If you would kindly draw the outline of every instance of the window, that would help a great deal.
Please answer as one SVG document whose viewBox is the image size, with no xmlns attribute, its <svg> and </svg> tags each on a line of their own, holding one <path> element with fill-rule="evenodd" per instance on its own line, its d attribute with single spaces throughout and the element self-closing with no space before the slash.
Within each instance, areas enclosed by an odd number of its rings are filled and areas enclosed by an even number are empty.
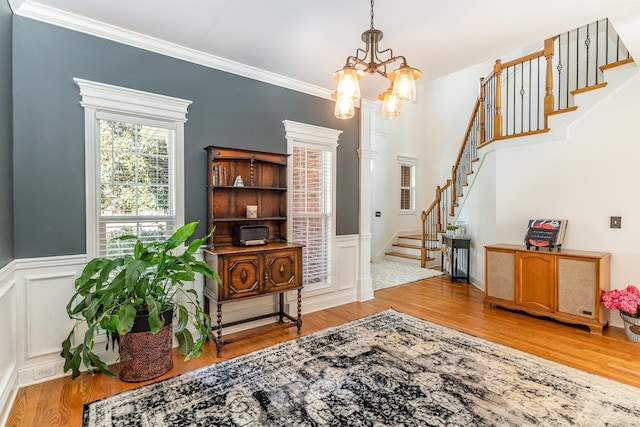
<svg viewBox="0 0 640 427">
<path fill-rule="evenodd" d="M 132 251 L 132 241 L 119 241 L 118 237 L 124 235 L 136 235 L 142 240 L 155 240 L 167 238 L 184 222 L 183 207 L 184 203 L 182 171 L 183 157 L 183 128 L 189 101 L 82 80 L 74 79 L 81 90 L 81 103 L 85 109 L 85 128 L 87 207 L 87 256 L 113 256 Z"/>
<path fill-rule="evenodd" d="M 400 213 L 415 213 L 416 209 L 416 203 L 415 196 L 417 159 L 399 156 L 398 156 L 400 180 L 399 178 L 400 186 Z"/>
<path fill-rule="evenodd" d="M 290 157 L 289 178 L 289 201 L 290 219 L 288 223 L 288 232 L 289 240 L 303 245 L 303 282 L 307 291 L 331 286 L 332 249 L 335 231 L 335 165 L 337 141 L 340 131 L 288 121 L 284 121 Z"/>
<path fill-rule="evenodd" d="M 324 150 L 300 146 L 293 146 L 293 205 L 292 209 L 293 217 L 293 241 L 305 245 L 303 252 L 303 282 L 304 286 L 316 283 L 330 283 L 331 237 L 333 233 L 332 214 L 333 195 L 332 186 L 332 168 L 331 153 Z"/>
<path fill-rule="evenodd" d="M 175 130 L 125 121 L 99 118 L 98 123 L 100 134 L 99 138 L 100 198 L 99 231 L 100 237 L 100 256 L 116 256 L 133 250 L 134 241 L 122 241 L 117 238 L 124 235 L 136 235 L 143 241 L 162 240 L 168 238 L 175 230 L 175 175 L 174 152 Z"/>
</svg>

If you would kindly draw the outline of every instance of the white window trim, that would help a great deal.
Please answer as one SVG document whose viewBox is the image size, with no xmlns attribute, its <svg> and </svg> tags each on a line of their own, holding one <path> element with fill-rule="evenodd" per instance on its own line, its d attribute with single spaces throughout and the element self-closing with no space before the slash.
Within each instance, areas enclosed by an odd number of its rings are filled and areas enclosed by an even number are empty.
<svg viewBox="0 0 640 427">
<path fill-rule="evenodd" d="M 337 155 L 338 139 L 342 131 L 288 120 L 284 120 L 283 123 L 285 127 L 285 135 L 287 142 L 287 154 L 289 155 L 287 173 L 287 218 L 293 218 L 293 171 L 292 158 L 294 146 L 301 146 L 311 148 L 327 150 L 331 152 L 332 172 L 331 180 L 332 182 L 332 190 L 331 223 L 333 227 L 330 245 L 332 254 L 335 254 L 336 230 L 336 199 Z M 331 288 L 333 284 L 329 283 L 319 284 L 305 286 L 305 293 Z M 287 236 L 293 236 L 293 220 L 287 221 Z M 335 264 L 336 260 L 332 255 L 331 264 L 331 276 L 336 274 Z"/>
<path fill-rule="evenodd" d="M 413 168 L 413 172 L 414 176 L 415 184 L 412 189 L 412 209 L 408 210 L 398 209 L 399 215 L 415 215 L 417 211 L 416 204 L 417 206 L 417 167 L 419 163 L 419 159 L 417 158 L 398 155 L 397 158 L 398 165 L 396 174 L 397 184 L 397 195 L 396 200 L 399 201 L 401 196 L 401 166 L 407 166 Z"/>
<path fill-rule="evenodd" d="M 86 253 L 88 258 L 98 257 L 100 252 L 99 229 L 99 181 L 99 148 L 97 143 L 99 136 L 97 121 L 99 113 L 110 113 L 133 116 L 137 120 L 145 118 L 154 122 L 162 122 L 165 127 L 175 129 L 176 134 L 175 143 L 175 201 L 176 205 L 175 218 L 176 228 L 184 224 L 184 124 L 187 120 L 186 116 L 188 107 L 192 101 L 95 82 L 77 78 L 73 78 L 74 83 L 80 88 L 81 104 L 84 108 L 85 132 L 85 182 L 86 204 Z"/>
</svg>

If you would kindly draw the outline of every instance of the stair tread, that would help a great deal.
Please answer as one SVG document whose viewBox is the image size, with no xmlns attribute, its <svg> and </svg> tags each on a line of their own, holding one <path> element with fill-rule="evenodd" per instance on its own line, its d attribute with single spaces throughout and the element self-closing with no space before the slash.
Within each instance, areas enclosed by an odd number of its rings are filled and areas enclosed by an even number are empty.
<svg viewBox="0 0 640 427">
<path fill-rule="evenodd" d="M 417 256 L 411 255 L 395 252 L 385 252 L 385 255 L 393 256 L 410 259 L 416 260 L 420 260 L 420 256 Z M 432 257 L 428 257 L 427 256 L 426 261 L 432 261 L 436 259 Z"/>
<path fill-rule="evenodd" d="M 421 246 L 417 245 L 406 244 L 400 243 L 393 243 L 392 246 L 405 248 L 416 249 L 420 250 L 421 248 Z"/>
<path fill-rule="evenodd" d="M 397 247 L 413 249 L 421 250 L 421 246 L 408 244 L 398 243 L 393 243 L 392 246 Z M 426 247 L 427 251 L 433 251 L 440 250 L 440 248 L 438 247 L 432 248 Z M 436 240 L 428 240 L 431 241 L 438 241 Z"/>
<path fill-rule="evenodd" d="M 416 240 L 422 240 L 422 238 L 421 234 L 414 234 L 412 235 L 401 235 L 397 237 L 399 238 Z"/>
</svg>

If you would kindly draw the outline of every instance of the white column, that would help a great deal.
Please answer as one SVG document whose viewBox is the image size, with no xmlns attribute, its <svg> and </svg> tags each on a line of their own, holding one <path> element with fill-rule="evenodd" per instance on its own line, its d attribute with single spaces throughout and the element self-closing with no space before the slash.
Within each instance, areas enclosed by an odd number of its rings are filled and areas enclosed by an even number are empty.
<svg viewBox="0 0 640 427">
<path fill-rule="evenodd" d="M 373 130 L 372 114 L 377 114 L 376 104 L 369 102 L 363 102 L 360 112 L 361 116 L 360 143 L 358 150 L 360 167 L 359 185 L 359 229 L 360 239 L 358 289 L 357 295 L 358 301 L 366 301 L 374 298 L 374 294 L 372 284 L 372 279 L 370 274 L 371 252 L 371 177 L 372 163 L 375 159 L 376 151 L 371 149 L 371 137 Z"/>
</svg>

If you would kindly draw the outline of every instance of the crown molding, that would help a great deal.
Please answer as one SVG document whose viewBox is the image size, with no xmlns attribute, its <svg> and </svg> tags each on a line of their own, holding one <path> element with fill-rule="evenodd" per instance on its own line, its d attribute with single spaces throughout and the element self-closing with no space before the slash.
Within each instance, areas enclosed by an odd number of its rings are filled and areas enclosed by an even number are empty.
<svg viewBox="0 0 640 427">
<path fill-rule="evenodd" d="M 15 14 L 21 16 L 116 42 L 121 43 L 164 55 L 233 74 L 270 84 L 330 100 L 331 90 L 280 75 L 186 47 L 125 29 L 27 0 L 8 0 Z"/>
<path fill-rule="evenodd" d="M 15 14 L 24 2 L 26 0 L 7 0 L 10 7 L 14 14 Z"/>
</svg>

